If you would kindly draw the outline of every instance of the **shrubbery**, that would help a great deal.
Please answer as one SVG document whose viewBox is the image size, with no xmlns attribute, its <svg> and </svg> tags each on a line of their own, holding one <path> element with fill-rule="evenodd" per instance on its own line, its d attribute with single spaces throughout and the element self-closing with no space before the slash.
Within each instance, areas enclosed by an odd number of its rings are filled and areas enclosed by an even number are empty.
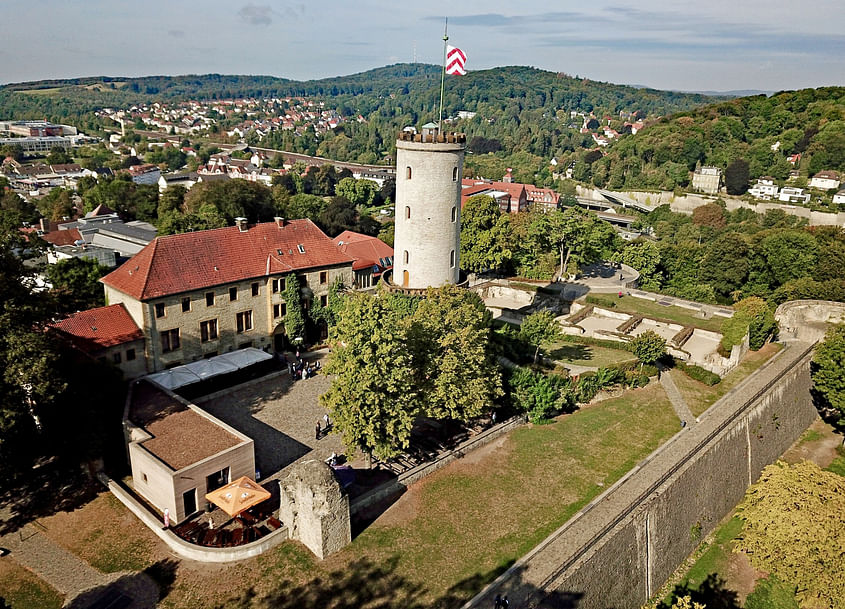
<svg viewBox="0 0 845 609">
<path fill-rule="evenodd" d="M 676 359 L 674 367 L 683 372 L 692 379 L 699 381 L 709 386 L 717 385 L 722 380 L 720 376 L 701 367 L 696 365 L 690 365 Z"/>
<path fill-rule="evenodd" d="M 616 301 L 610 297 L 588 294 L 585 299 L 586 303 L 608 308 L 616 308 Z"/>
</svg>

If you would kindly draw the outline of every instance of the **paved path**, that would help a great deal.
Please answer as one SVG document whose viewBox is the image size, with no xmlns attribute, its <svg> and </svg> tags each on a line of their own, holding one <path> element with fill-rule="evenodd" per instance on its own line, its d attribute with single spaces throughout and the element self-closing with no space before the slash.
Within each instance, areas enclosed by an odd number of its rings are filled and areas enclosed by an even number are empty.
<svg viewBox="0 0 845 609">
<path fill-rule="evenodd" d="M 93 587 L 102 586 L 109 582 L 109 577 L 92 568 L 89 564 L 57 545 L 31 524 L 27 524 L 17 532 L 8 534 L 0 539 L 0 543 L 10 551 L 12 556 L 17 562 L 35 573 L 60 593 L 70 598 L 82 591 Z"/>
<path fill-rule="evenodd" d="M 547 595 L 555 592 L 565 579 L 567 566 L 573 564 L 600 540 L 602 536 L 634 510 L 651 491 L 664 481 L 667 473 L 695 453 L 699 444 L 744 408 L 747 401 L 769 382 L 783 375 L 811 345 L 805 343 L 794 343 L 715 403 L 693 428 L 678 434 L 633 469 L 604 493 L 595 499 L 565 524 L 462 607 L 469 609 L 492 607 L 495 594 L 508 594 L 511 608 L 546 607 Z"/>
<path fill-rule="evenodd" d="M 659 380 L 671 402 L 676 413 L 682 422 L 682 427 L 685 423 L 688 425 L 693 425 L 698 421 L 691 411 L 669 372 L 662 365 L 658 365 L 660 371 Z"/>
</svg>

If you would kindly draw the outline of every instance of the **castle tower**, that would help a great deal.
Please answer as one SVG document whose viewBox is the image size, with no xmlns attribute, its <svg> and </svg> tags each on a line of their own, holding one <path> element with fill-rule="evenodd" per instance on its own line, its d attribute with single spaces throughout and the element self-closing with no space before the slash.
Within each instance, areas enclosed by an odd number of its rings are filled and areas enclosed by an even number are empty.
<svg viewBox="0 0 845 609">
<path fill-rule="evenodd" d="M 465 134 L 439 134 L 437 125 L 430 123 L 423 126 L 421 133 L 401 132 L 397 141 L 397 161 L 393 283 L 398 286 L 417 289 L 459 283 L 460 216 L 461 184 L 465 147 Z"/>
</svg>

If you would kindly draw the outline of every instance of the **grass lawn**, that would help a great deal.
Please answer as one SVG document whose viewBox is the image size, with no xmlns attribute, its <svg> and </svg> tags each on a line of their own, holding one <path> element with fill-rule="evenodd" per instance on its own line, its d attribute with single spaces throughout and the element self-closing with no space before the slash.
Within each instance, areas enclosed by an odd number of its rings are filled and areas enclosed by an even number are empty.
<svg viewBox="0 0 845 609">
<path fill-rule="evenodd" d="M 674 306 L 662 306 L 656 302 L 631 296 L 625 296 L 621 298 L 609 293 L 606 298 L 613 301 L 616 305 L 613 310 L 622 312 L 639 314 L 648 317 L 695 327 L 716 332 L 721 332 L 721 325 L 725 318 L 719 317 L 714 317 L 710 319 L 704 319 L 696 312 L 690 309 Z"/>
<path fill-rule="evenodd" d="M 702 413 L 732 388 L 749 376 L 779 351 L 782 347 L 774 342 L 766 345 L 757 352 L 749 352 L 741 363 L 723 378 L 721 382 L 711 387 L 691 378 L 679 370 L 675 369 L 670 371 L 672 377 L 694 415 L 698 416 Z"/>
<path fill-rule="evenodd" d="M 58 609 L 62 607 L 64 600 L 63 596 L 45 582 L 28 570 L 22 567 L 10 557 L 0 558 L 0 595 L 14 609 Z"/>
<path fill-rule="evenodd" d="M 46 534 L 52 540 L 85 560 L 95 568 L 104 573 L 144 570 L 156 561 L 155 550 L 157 545 L 161 545 L 155 535 L 140 523 L 111 493 L 104 492 L 82 508 L 71 512 L 62 512 L 39 520 L 47 529 Z"/>
<path fill-rule="evenodd" d="M 627 361 L 636 361 L 635 357 L 628 351 L 600 346 L 582 344 L 575 342 L 567 342 L 559 341 L 547 349 L 548 357 L 566 363 L 582 366 L 590 366 L 601 367 Z"/>
<path fill-rule="evenodd" d="M 196 607 L 363 607 L 415 609 L 458 606 L 558 527 L 677 431 L 679 422 L 660 384 L 653 384 L 559 418 L 547 425 L 522 427 L 417 483 L 358 535 L 348 547 L 320 562 L 298 543 L 289 541 L 257 558 L 231 565 L 203 565 L 182 560 L 174 580 L 160 606 L 166 609 L 192 609 Z M 131 514 L 104 495 L 72 514 L 60 514 L 43 521 L 55 539 L 99 568 L 142 568 L 168 555 Z"/>
</svg>

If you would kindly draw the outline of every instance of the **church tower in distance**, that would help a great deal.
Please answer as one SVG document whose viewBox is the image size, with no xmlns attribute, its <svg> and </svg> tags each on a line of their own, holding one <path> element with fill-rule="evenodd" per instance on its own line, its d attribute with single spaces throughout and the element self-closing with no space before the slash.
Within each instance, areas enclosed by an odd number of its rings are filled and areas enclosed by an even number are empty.
<svg viewBox="0 0 845 609">
<path fill-rule="evenodd" d="M 393 282 L 397 287 L 416 289 L 460 283 L 460 252 L 461 181 L 466 144 L 464 134 L 452 133 L 440 134 L 437 125 L 429 123 L 422 127 L 421 133 L 401 132 L 396 143 L 396 191 Z"/>
</svg>

